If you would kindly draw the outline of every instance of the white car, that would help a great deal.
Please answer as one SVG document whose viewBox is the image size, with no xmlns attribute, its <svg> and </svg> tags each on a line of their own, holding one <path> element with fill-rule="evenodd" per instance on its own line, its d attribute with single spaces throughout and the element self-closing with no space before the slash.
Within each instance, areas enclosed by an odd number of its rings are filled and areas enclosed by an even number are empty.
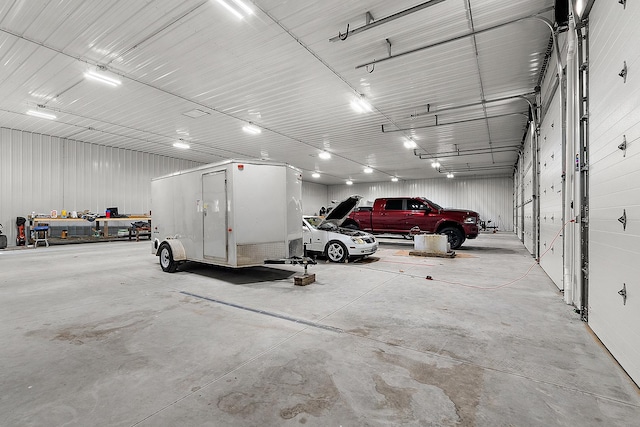
<svg viewBox="0 0 640 427">
<path fill-rule="evenodd" d="M 317 254 L 325 256 L 332 262 L 343 262 L 350 258 L 361 258 L 377 252 L 378 244 L 373 235 L 362 231 L 338 227 L 356 206 L 361 196 L 351 196 L 331 210 L 327 217 L 315 216 L 303 216 L 303 238 L 308 255 Z"/>
</svg>

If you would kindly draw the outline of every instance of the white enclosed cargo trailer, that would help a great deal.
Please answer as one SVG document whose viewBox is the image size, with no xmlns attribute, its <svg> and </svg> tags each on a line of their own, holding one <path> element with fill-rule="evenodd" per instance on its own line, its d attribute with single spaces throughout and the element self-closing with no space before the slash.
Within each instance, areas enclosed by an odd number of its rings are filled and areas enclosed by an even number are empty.
<svg viewBox="0 0 640 427">
<path fill-rule="evenodd" d="M 264 161 L 244 161 L 230 160 L 216 164 L 211 164 L 153 179 L 151 183 L 153 253 L 160 257 L 161 268 L 167 272 L 174 272 L 179 264 L 185 261 L 192 261 L 236 268 L 261 265 L 267 260 L 303 257 L 301 192 L 302 176 L 300 171 L 286 164 Z"/>
</svg>

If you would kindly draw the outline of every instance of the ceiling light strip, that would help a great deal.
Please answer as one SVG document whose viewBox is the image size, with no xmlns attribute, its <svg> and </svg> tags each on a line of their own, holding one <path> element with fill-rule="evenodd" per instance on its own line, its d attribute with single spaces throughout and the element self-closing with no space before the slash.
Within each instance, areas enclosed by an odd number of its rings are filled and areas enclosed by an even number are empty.
<svg viewBox="0 0 640 427">
<path fill-rule="evenodd" d="M 242 14 L 241 14 L 234 8 L 225 1 L 223 0 L 217 0 L 217 2 L 227 9 L 230 12 L 234 15 L 239 19 L 241 20 L 244 18 Z"/>
<path fill-rule="evenodd" d="M 116 87 L 120 85 L 121 81 L 102 74 L 96 72 L 91 70 L 83 74 L 85 77 L 111 86 Z"/>
<path fill-rule="evenodd" d="M 247 4 L 240 0 L 232 0 L 233 2 L 234 3 L 244 11 L 247 15 L 251 15 L 254 13 L 253 11 Z"/>
<path fill-rule="evenodd" d="M 52 120 L 56 119 L 58 117 L 53 114 L 35 110 L 28 110 L 25 114 L 35 117 L 42 118 Z"/>
</svg>

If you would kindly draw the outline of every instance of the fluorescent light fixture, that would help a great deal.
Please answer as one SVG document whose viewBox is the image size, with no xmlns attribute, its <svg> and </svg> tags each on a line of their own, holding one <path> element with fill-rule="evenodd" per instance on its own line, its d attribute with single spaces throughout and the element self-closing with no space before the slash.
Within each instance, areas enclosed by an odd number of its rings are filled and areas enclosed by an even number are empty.
<svg viewBox="0 0 640 427">
<path fill-rule="evenodd" d="M 243 19 L 243 16 L 235 9 L 225 1 L 223 0 L 217 0 L 218 3 L 225 7 L 225 8 L 239 19 Z"/>
<path fill-rule="evenodd" d="M 26 114 L 31 116 L 53 120 L 57 118 L 54 114 L 47 113 L 35 110 L 27 110 Z"/>
<path fill-rule="evenodd" d="M 351 106 L 356 112 L 361 113 L 372 112 L 373 108 L 369 102 L 362 96 L 361 96 L 351 101 Z"/>
<path fill-rule="evenodd" d="M 331 158 L 331 154 L 329 152 L 325 151 L 324 151 L 319 154 L 319 156 L 320 158 L 326 160 Z"/>
<path fill-rule="evenodd" d="M 232 0 L 233 2 L 234 3 L 239 7 L 248 15 L 252 15 L 254 12 L 249 6 L 242 1 L 240 0 Z"/>
<path fill-rule="evenodd" d="M 250 134 L 259 134 L 262 132 L 261 129 L 253 125 L 252 125 L 248 124 L 250 125 L 245 125 L 242 129 L 246 132 Z"/>
<path fill-rule="evenodd" d="M 92 70 L 84 73 L 85 78 L 93 80 L 115 87 L 119 86 L 122 82 L 119 80 L 105 75 Z"/>
<path fill-rule="evenodd" d="M 450 172 L 450 173 L 447 174 L 447 178 L 454 178 L 454 174 Z"/>
<path fill-rule="evenodd" d="M 365 167 L 367 168 L 364 168 L 363 172 L 368 174 L 373 173 L 373 169 L 369 167 Z"/>
<path fill-rule="evenodd" d="M 173 145 L 174 147 L 182 149 L 189 149 L 190 147 L 190 145 L 183 142 L 175 142 Z"/>
<path fill-rule="evenodd" d="M 316 172 L 315 171 L 312 175 L 313 178 L 320 178 L 320 173 Z"/>
<path fill-rule="evenodd" d="M 404 143 L 405 148 L 410 149 L 416 148 L 417 146 L 416 142 L 414 140 L 407 138 Z"/>
<path fill-rule="evenodd" d="M 353 185 L 353 182 L 351 180 L 347 180 L 346 183 L 346 185 Z"/>
<path fill-rule="evenodd" d="M 437 162 L 434 162 L 430 165 L 434 168 L 438 168 L 442 165 L 440 163 L 436 161 Z"/>
<path fill-rule="evenodd" d="M 391 178 L 391 181 L 394 182 L 398 182 L 399 178 L 398 180 L 398 177 L 395 177 L 395 176 Z"/>
</svg>

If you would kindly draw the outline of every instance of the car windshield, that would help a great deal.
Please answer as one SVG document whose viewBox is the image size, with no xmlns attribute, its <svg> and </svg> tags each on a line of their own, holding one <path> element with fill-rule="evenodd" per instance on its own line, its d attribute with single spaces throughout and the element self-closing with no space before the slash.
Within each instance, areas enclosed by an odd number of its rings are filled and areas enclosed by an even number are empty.
<svg viewBox="0 0 640 427">
<path fill-rule="evenodd" d="M 443 208 L 437 204 L 433 202 L 432 201 L 425 198 L 424 200 L 428 202 L 431 206 L 438 210 L 442 210 Z"/>
<path fill-rule="evenodd" d="M 305 219 L 312 227 L 317 228 L 318 226 L 324 220 L 320 217 L 306 217 Z"/>
<path fill-rule="evenodd" d="M 324 218 L 315 216 L 313 217 L 305 217 L 305 219 L 309 225 L 310 225 L 314 228 L 322 230 L 336 230 L 338 227 L 334 224 L 330 222 L 324 222 L 323 224 L 323 219 Z"/>
</svg>

